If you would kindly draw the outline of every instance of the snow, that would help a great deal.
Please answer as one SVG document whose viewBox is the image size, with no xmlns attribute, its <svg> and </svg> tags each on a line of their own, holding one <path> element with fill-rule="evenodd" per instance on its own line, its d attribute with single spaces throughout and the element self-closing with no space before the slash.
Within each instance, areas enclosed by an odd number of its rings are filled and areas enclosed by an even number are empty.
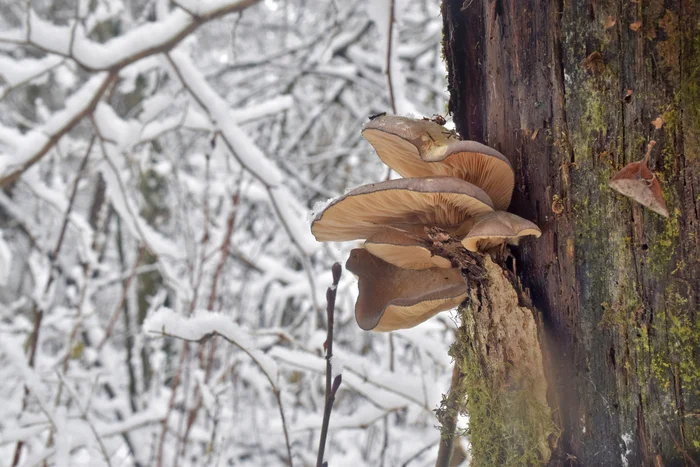
<svg viewBox="0 0 700 467">
<path fill-rule="evenodd" d="M 9 281 L 12 262 L 12 253 L 8 245 L 3 238 L 3 232 L 0 232 L 0 287 L 7 286 Z"/>
<path fill-rule="evenodd" d="M 144 330 L 149 333 L 163 334 L 177 337 L 191 341 L 198 341 L 205 337 L 215 334 L 221 336 L 238 347 L 251 357 L 260 368 L 272 384 L 276 386 L 278 379 L 278 371 L 276 363 L 267 355 L 256 348 L 249 333 L 238 326 L 228 317 L 220 313 L 204 311 L 198 311 L 189 318 L 184 317 L 167 308 L 162 308 L 153 315 L 147 318 L 143 325 Z"/>
<path fill-rule="evenodd" d="M 304 214 L 307 210 L 302 208 L 299 203 L 284 185 L 270 190 L 269 189 L 270 196 L 278 214 L 293 240 L 303 252 L 310 256 L 320 247 L 311 233 L 309 224 L 305 220 Z"/>
<path fill-rule="evenodd" d="M 249 136 L 229 118 L 229 108 L 225 101 L 210 87 L 204 78 L 198 71 L 189 57 L 179 52 L 172 52 L 171 57 L 177 69 L 185 84 L 199 102 L 205 107 L 205 111 L 210 115 L 214 123 L 222 134 L 227 145 L 236 159 L 251 173 L 267 187 L 270 198 L 282 223 L 295 244 L 307 255 L 312 253 L 319 247 L 309 232 L 308 225 L 301 223 L 303 210 L 298 202 L 283 184 L 284 176 L 276 165 L 268 159 Z"/>
<path fill-rule="evenodd" d="M 69 201 L 63 192 L 49 186 L 41 180 L 37 165 L 26 171 L 21 181 L 38 197 L 54 208 L 59 213 L 67 212 Z M 81 214 L 71 211 L 68 217 L 68 227 L 72 230 L 77 231 L 80 243 L 79 254 L 85 261 L 91 264 L 95 264 L 97 258 L 91 246 L 94 239 L 94 233 L 92 228 L 89 223 Z M 57 242 L 58 236 L 57 232 L 55 236 Z M 72 191 L 72 184 L 70 188 Z"/>
<path fill-rule="evenodd" d="M 127 227 L 134 236 L 143 240 L 153 254 L 169 257 L 174 259 L 181 258 L 183 254 L 182 250 L 176 246 L 174 242 L 151 227 L 139 214 L 134 202 L 130 199 L 121 179 L 115 161 L 118 156 L 108 154 L 113 151 L 107 146 L 107 153 L 103 155 L 107 162 L 100 164 L 99 168 L 106 185 L 106 192 L 114 207 Z"/>
<path fill-rule="evenodd" d="M 67 421 L 67 410 L 65 406 L 59 406 L 56 411 L 55 425 L 56 433 L 56 446 L 55 463 L 56 467 L 70 467 L 70 454 L 72 438 Z"/>
<path fill-rule="evenodd" d="M 294 99 L 290 94 L 284 94 L 259 103 L 250 105 L 239 109 L 231 109 L 229 112 L 230 117 L 237 123 L 241 124 L 260 119 L 267 116 L 277 114 L 289 109 L 294 105 Z"/>
<path fill-rule="evenodd" d="M 100 94 L 110 77 L 107 73 L 98 73 L 91 78 L 77 91 L 66 100 L 65 107 L 51 116 L 42 126 L 38 127 L 24 135 L 15 142 L 16 152 L 4 159 L 0 178 L 5 177 L 18 168 L 32 162 L 42 151 L 51 138 L 63 133 L 72 126 L 74 121 L 89 107 Z M 5 137 L 9 136 L 5 132 Z"/>
<path fill-rule="evenodd" d="M 100 131 L 100 133 L 105 140 L 116 143 L 117 148 L 121 151 L 127 149 L 136 141 L 140 128 L 139 122 L 134 120 L 126 121 L 121 119 L 116 113 L 113 108 L 104 102 L 100 102 L 93 113 L 93 117 Z"/>
<path fill-rule="evenodd" d="M 0 208 L 8 219 L 0 237 L 0 417 L 0 455 L 10 458 L 18 441 L 24 442 L 20 465 L 105 466 L 104 450 L 113 466 L 155 463 L 159 439 L 163 433 L 163 465 L 172 465 L 177 454 L 191 465 L 278 465 L 286 450 L 277 396 L 284 404 L 295 464 L 315 463 L 314 450 L 303 447 L 318 435 L 323 403 L 325 361 L 323 357 L 325 289 L 330 285 L 330 264 L 345 259 L 352 244 L 318 244 L 311 236 L 307 209 L 319 200 L 383 177 L 385 170 L 359 132 L 368 115 L 387 109 L 386 48 L 361 4 L 315 0 L 299 6 L 272 0 L 216 21 L 210 19 L 254 1 L 213 0 L 153 1 L 145 8 L 124 0 L 93 2 L 78 0 L 31 12 L 31 44 L 27 45 L 26 14 L 29 3 L 17 3 L 18 29 L 0 32 L 0 52 L 0 176 L 18 175 L 11 189 L 0 192 Z M 389 371 L 389 338 L 359 330 L 354 319 L 357 280 L 345 272 L 338 288 L 333 376 L 343 373 L 343 381 L 331 419 L 328 460 L 334 465 L 402 465 L 419 448 L 438 439 L 433 410 L 449 382 L 451 364 L 447 352 L 454 324 L 444 315 L 393 337 L 393 371 Z M 399 110 L 405 97 L 428 115 L 444 108 L 443 72 L 439 67 L 439 19 L 434 11 L 410 3 L 398 5 L 396 28 L 391 67 Z M 43 311 L 35 364 L 29 367 L 26 349 L 34 328 L 34 309 Z M 156 173 L 166 185 L 161 198 L 143 190 L 143 173 Z M 199 339 L 214 331 L 223 335 L 203 344 L 192 342 L 180 368 L 184 338 Z M 195 393 L 202 402 L 186 441 L 182 442 L 189 409 L 196 407 Z M 105 43 L 95 27 L 106 21 L 119 26 Z M 231 213 L 235 216 L 227 257 L 222 249 Z M 68 220 L 59 255 L 52 258 L 64 219 Z M 94 136 L 92 152 L 80 177 L 77 170 Z M 386 30 L 388 2 L 380 2 L 386 21 L 375 19 Z M 434 448 L 415 461 L 430 463 Z M 156 334 L 165 330 L 181 336 L 164 339 Z M 79 189 L 68 213 L 74 181 Z M 173 392 L 173 376 L 180 370 L 181 380 Z M 380 440 L 386 435 L 390 446 L 382 452 Z M 205 365 L 213 347 L 211 372 Z M 410 65 L 410 81 L 400 74 Z M 25 406 L 25 382 L 30 389 Z"/>
<path fill-rule="evenodd" d="M 179 51 L 175 51 L 170 55 L 185 83 L 191 91 L 196 100 L 204 105 L 204 111 L 208 113 L 217 127 L 222 133 L 233 154 L 241 163 L 250 172 L 267 186 L 274 187 L 283 183 L 283 176 L 279 169 L 268 159 L 247 134 L 237 125 L 229 120 L 229 105 L 212 89 L 196 68 L 190 57 Z"/>
<path fill-rule="evenodd" d="M 12 87 L 16 86 L 25 81 L 33 79 L 41 75 L 50 69 L 55 67 L 63 61 L 62 57 L 55 56 L 48 56 L 38 59 L 27 59 L 15 60 L 0 54 L 0 82 L 4 81 L 8 86 Z"/>
<path fill-rule="evenodd" d="M 28 364 L 25 356 L 21 350 L 22 346 L 12 337 L 5 335 L 0 341 L 0 355 L 9 360 L 9 364 L 14 367 L 26 387 L 41 407 L 42 411 L 51 423 L 55 425 L 53 411 L 49 401 L 49 394 L 39 376 Z"/>
<path fill-rule="evenodd" d="M 370 19 L 374 22 L 377 32 L 379 35 L 378 50 L 385 53 L 388 47 L 388 41 L 390 25 L 390 16 L 392 0 L 375 0 L 367 3 L 367 13 Z M 386 62 L 383 66 L 386 67 Z"/>
</svg>

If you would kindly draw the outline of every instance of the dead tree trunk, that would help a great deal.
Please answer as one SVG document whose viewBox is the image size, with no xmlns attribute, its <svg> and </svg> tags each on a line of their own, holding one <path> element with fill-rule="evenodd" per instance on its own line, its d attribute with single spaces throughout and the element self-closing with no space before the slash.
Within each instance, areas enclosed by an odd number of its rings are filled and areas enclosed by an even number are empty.
<svg viewBox="0 0 700 467">
<path fill-rule="evenodd" d="M 700 461 L 700 86 L 700 0 L 592 0 L 588 1 L 530 0 L 443 0 L 445 58 L 449 70 L 450 109 L 461 137 L 487 143 L 509 157 L 516 171 L 516 189 L 510 210 L 537 223 L 544 233 L 538 241 L 527 241 L 517 253 L 517 271 L 544 320 L 541 332 L 551 414 L 561 433 L 549 465 L 593 466 L 606 465 L 694 466 Z M 608 179 L 625 164 L 642 158 L 649 140 L 658 142 L 649 162 L 662 184 L 671 216 L 667 220 L 610 190 Z M 495 436 L 493 449 L 507 451 L 508 438 Z"/>
</svg>

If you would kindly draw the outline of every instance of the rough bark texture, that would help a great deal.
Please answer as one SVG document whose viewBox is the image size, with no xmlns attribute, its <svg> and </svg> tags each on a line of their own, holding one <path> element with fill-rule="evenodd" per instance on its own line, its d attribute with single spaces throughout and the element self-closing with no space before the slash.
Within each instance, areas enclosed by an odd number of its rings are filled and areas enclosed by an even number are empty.
<svg viewBox="0 0 700 467">
<path fill-rule="evenodd" d="M 512 274 L 486 256 L 484 260 L 485 278 L 479 281 L 472 281 L 467 299 L 461 311 L 461 325 L 456 343 L 451 352 L 461 373 L 460 386 L 457 390 L 452 389 L 450 397 L 461 394 L 470 418 L 469 438 L 472 454 L 471 467 L 487 467 L 499 465 L 538 465 L 550 458 L 549 436 L 557 431 L 551 420 L 551 412 L 547 399 L 547 388 L 535 314 L 529 306 L 529 298 L 518 294 L 519 285 Z M 453 404 L 460 409 L 465 405 Z"/>
<path fill-rule="evenodd" d="M 700 2 L 696 0 L 592 0 L 588 1 L 526 0 L 444 0 L 444 45 L 449 74 L 450 109 L 460 135 L 491 145 L 509 157 L 516 170 L 516 190 L 510 210 L 537 223 L 544 230 L 540 240 L 524 242 L 519 250 L 518 271 L 544 318 L 545 363 L 549 382 L 549 399 L 562 434 L 551 465 L 655 465 L 696 465 L 700 456 L 700 258 Z M 667 220 L 634 204 L 607 187 L 611 175 L 628 163 L 642 158 L 649 139 L 658 141 L 649 165 L 661 181 L 671 217 Z"/>
</svg>

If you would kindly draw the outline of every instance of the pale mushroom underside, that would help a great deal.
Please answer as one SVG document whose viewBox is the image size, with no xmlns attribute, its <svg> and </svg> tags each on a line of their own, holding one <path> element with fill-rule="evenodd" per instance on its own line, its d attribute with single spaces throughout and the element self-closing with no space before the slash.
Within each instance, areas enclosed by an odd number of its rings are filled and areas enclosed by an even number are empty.
<svg viewBox="0 0 700 467">
<path fill-rule="evenodd" d="M 364 245 L 366 250 L 375 256 L 389 263 L 401 268 L 419 270 L 433 268 L 448 268 L 452 267 L 450 259 L 435 255 L 428 249 L 426 237 L 389 226 L 387 226 L 366 240 Z"/>
<path fill-rule="evenodd" d="M 440 312 L 448 310 L 458 305 L 466 296 L 466 286 L 458 269 L 445 269 L 433 268 L 419 271 L 399 268 L 380 259 L 363 249 L 355 249 L 351 253 L 345 267 L 358 276 L 359 292 L 355 312 L 357 323 L 363 330 L 389 331 L 413 327 Z"/>
<path fill-rule="evenodd" d="M 368 238 L 378 232 L 385 225 L 459 226 L 472 217 L 494 210 L 490 198 L 479 188 L 463 180 L 451 177 L 427 177 L 393 180 L 367 185 L 357 188 L 336 200 L 315 217 L 311 231 L 318 241 L 347 241 Z"/>
<path fill-rule="evenodd" d="M 361 133 L 372 145 L 383 162 L 404 177 L 449 176 L 463 179 L 483 189 L 492 199 L 496 209 L 505 210 L 509 206 L 514 186 L 514 172 L 507 158 L 493 149 L 474 141 L 461 141 L 443 127 L 433 122 L 422 120 L 415 120 L 392 116 L 384 116 L 370 122 Z"/>
<path fill-rule="evenodd" d="M 513 244 L 517 244 L 522 237 L 529 236 L 540 237 L 541 231 L 534 223 L 514 214 L 502 211 L 493 212 L 485 214 L 476 219 L 473 226 L 466 236 L 462 240 L 462 244 L 467 250 L 474 251 L 485 251 L 505 243 Z"/>
</svg>

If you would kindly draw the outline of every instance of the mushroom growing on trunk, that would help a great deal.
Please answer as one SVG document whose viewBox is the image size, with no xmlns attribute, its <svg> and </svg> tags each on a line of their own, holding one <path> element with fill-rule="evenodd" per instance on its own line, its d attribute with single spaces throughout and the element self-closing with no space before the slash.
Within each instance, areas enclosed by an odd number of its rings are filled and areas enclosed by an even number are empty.
<svg viewBox="0 0 700 467">
<path fill-rule="evenodd" d="M 365 249 L 354 249 L 351 253 L 345 267 L 359 277 L 359 293 L 355 311 L 356 321 L 363 330 L 390 331 L 412 327 L 430 318 L 439 312 L 448 310 L 458 305 L 466 298 L 467 291 L 460 271 L 456 269 L 433 268 L 422 270 L 403 269 L 386 262 L 374 256 Z"/>
<path fill-rule="evenodd" d="M 460 140 L 455 133 L 430 120 L 417 120 L 398 116 L 384 115 L 370 121 L 364 128 L 362 134 L 372 145 L 383 162 L 404 177 L 422 177 L 436 175 L 445 175 L 461 178 L 483 189 L 492 198 L 496 210 L 505 210 L 509 206 L 514 186 L 514 172 L 510 163 L 504 155 L 494 149 L 477 142 Z"/>
<path fill-rule="evenodd" d="M 364 330 L 389 331 L 415 326 L 438 313 L 455 307 L 468 295 L 465 280 L 479 280 L 483 262 L 481 253 L 500 244 L 516 244 L 521 237 L 529 235 L 540 237 L 540 229 L 531 222 L 504 211 L 509 205 L 514 185 L 514 173 L 511 165 L 501 153 L 480 143 L 460 140 L 455 133 L 432 121 L 382 115 L 371 120 L 364 128 L 363 135 L 374 147 L 381 160 L 405 178 L 361 186 L 334 200 L 313 219 L 311 230 L 317 241 L 340 241 L 365 240 L 364 248 L 352 251 L 346 267 L 358 276 L 359 290 L 355 311 L 357 323 Z"/>
<path fill-rule="evenodd" d="M 534 236 L 537 238 L 541 235 L 541 231 L 534 223 L 509 212 L 499 211 L 495 211 L 478 217 L 469 232 L 462 241 L 465 248 L 471 251 L 487 251 L 505 243 L 513 245 L 517 245 L 521 238 L 527 236 Z"/>
</svg>

